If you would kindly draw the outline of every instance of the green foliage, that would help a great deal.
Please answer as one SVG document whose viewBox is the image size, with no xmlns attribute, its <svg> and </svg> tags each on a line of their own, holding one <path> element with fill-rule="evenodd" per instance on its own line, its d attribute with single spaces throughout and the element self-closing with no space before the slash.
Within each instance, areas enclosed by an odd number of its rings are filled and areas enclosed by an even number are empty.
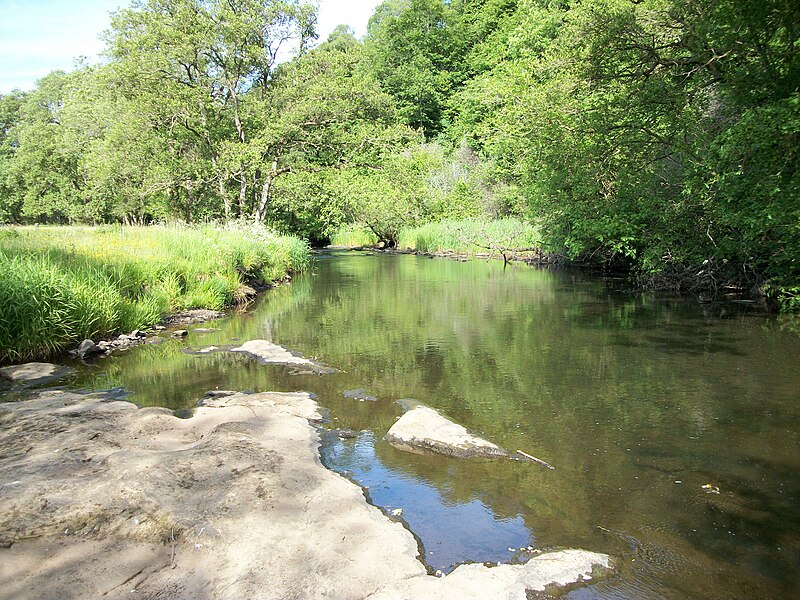
<svg viewBox="0 0 800 600">
<path fill-rule="evenodd" d="M 450 153 L 439 142 L 413 144 L 403 150 L 385 156 L 377 168 L 354 169 L 338 173 L 329 180 L 326 187 L 337 200 L 346 223 L 358 223 L 373 233 L 380 242 L 392 247 L 396 245 L 401 229 L 428 222 L 446 219 L 461 219 L 499 216 L 518 213 L 519 196 L 513 186 L 495 178 L 493 163 L 483 161 L 465 145 Z M 333 227 L 327 231 L 331 234 L 337 229 Z"/>
<path fill-rule="evenodd" d="M 537 225 L 544 251 L 604 267 L 628 269 L 650 284 L 687 289 L 739 286 L 791 299 L 800 282 L 798 164 L 800 55 L 797 51 L 800 5 L 782 0 L 574 0 L 388 0 L 375 9 L 364 44 L 343 27 L 314 48 L 314 7 L 299 0 L 144 0 L 116 13 L 107 37 L 107 64 L 48 76 L 31 93 L 0 96 L 0 222 L 137 223 L 250 219 L 316 242 L 327 241 L 340 227 L 359 222 L 387 245 L 397 244 L 401 230 L 443 220 L 519 217 Z M 294 59 L 277 64 L 276 49 L 289 39 L 300 44 Z M 221 283 L 209 283 L 197 297 L 216 303 L 223 294 Z"/>
<path fill-rule="evenodd" d="M 773 287 L 786 286 L 787 299 L 796 296 L 797 277 L 800 272 L 800 157 L 800 147 L 797 142 L 800 131 L 800 93 L 789 98 L 769 103 L 746 111 L 739 120 L 718 137 L 712 149 L 713 173 L 709 180 L 720 202 L 715 208 L 717 226 L 727 234 L 717 241 L 720 253 L 740 268 L 746 268 L 766 278 Z"/>
<path fill-rule="evenodd" d="M 0 231 L 0 363 L 42 357 L 62 351 L 81 340 L 144 327 L 157 322 L 169 311 L 192 308 L 221 309 L 231 304 L 243 282 L 250 280 L 273 281 L 290 272 L 306 269 L 309 259 L 308 246 L 299 239 L 282 237 L 264 228 L 252 225 L 232 226 L 223 229 L 208 226 L 196 229 L 181 227 L 132 228 L 128 227 L 5 228 Z"/>
<path fill-rule="evenodd" d="M 529 0 L 520 2 L 489 37 L 472 48 L 472 57 L 483 57 L 483 68 L 450 99 L 457 116 L 451 133 L 465 138 L 523 190 L 529 205 L 529 218 L 541 223 L 545 250 L 596 264 L 627 268 L 645 274 L 649 283 L 684 288 L 717 288 L 728 285 L 789 290 L 798 284 L 797 101 L 797 84 L 800 61 L 794 47 L 800 22 L 800 10 L 783 2 L 706 2 L 595 0 L 572 3 L 548 3 Z"/>
<path fill-rule="evenodd" d="M 447 4 L 441 0 L 388 0 L 377 7 L 369 23 L 367 39 L 367 51 L 372 67 L 384 86 L 397 99 L 398 109 L 405 122 L 412 127 L 422 129 L 429 138 L 443 130 L 444 105 L 454 83 L 453 79 L 457 40 L 448 26 L 449 12 Z"/>
</svg>

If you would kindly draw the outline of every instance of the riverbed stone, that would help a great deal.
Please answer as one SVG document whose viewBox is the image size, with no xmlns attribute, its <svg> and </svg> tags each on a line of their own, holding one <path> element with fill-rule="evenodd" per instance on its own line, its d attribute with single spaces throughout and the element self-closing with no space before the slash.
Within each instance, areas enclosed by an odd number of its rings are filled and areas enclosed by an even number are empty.
<svg viewBox="0 0 800 600">
<path fill-rule="evenodd" d="M 491 442 L 471 434 L 462 426 L 446 418 L 431 408 L 420 405 L 405 413 L 388 431 L 385 438 L 391 445 L 399 449 L 416 453 L 427 453 L 432 452 L 458 458 L 483 457 L 503 457 L 509 455 L 506 451 Z"/>
<path fill-rule="evenodd" d="M 346 398 L 355 399 L 361 401 L 376 401 L 377 399 L 375 396 L 368 394 L 364 388 L 354 389 L 344 390 L 343 394 Z"/>
<path fill-rule="evenodd" d="M 538 555 L 524 564 L 488 566 L 478 563 L 461 565 L 445 577 L 415 577 L 405 581 L 390 584 L 368 597 L 367 600 L 392 600 L 417 598 L 429 600 L 483 600 L 487 599 L 524 600 L 531 597 L 530 592 L 542 592 L 553 587 L 562 587 L 574 583 L 591 581 L 611 568 L 610 559 L 607 555 L 580 550 L 571 549 Z"/>
<path fill-rule="evenodd" d="M 96 344 L 90 339 L 84 339 L 79 346 L 76 351 L 77 356 L 83 359 L 90 356 L 106 352 Z"/>
<path fill-rule="evenodd" d="M 267 340 L 259 339 L 247 341 L 237 347 L 231 348 L 231 352 L 239 352 L 251 355 L 263 364 L 300 365 L 310 368 L 314 373 L 323 374 L 335 372 L 335 369 L 330 368 L 315 362 L 300 355 L 293 353 L 281 346 Z"/>
<path fill-rule="evenodd" d="M 33 362 L 1 368 L 0 369 L 0 376 L 14 383 L 23 383 L 29 385 L 34 385 L 57 380 L 70 374 L 73 370 L 68 367 L 50 363 Z"/>
</svg>

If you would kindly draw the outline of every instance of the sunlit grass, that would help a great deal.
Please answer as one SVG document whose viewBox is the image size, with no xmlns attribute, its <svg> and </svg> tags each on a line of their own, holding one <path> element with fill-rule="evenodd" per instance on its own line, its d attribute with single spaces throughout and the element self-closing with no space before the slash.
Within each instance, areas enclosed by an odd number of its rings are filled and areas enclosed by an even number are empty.
<svg viewBox="0 0 800 600">
<path fill-rule="evenodd" d="M 541 248 L 542 243 L 538 228 L 532 224 L 512 218 L 491 220 L 444 220 L 401 229 L 398 239 L 397 248 L 422 252 L 451 252 L 468 254 L 491 253 L 497 254 L 505 250 Z M 361 224 L 350 224 L 340 227 L 331 237 L 331 245 L 354 248 L 377 245 L 378 240 L 374 233 L 366 226 Z"/>
<path fill-rule="evenodd" d="M 331 238 L 331 245 L 352 248 L 356 248 L 376 245 L 378 241 L 377 236 L 365 226 L 358 224 L 349 224 L 342 226 L 334 232 Z"/>
<path fill-rule="evenodd" d="M 495 220 L 449 220 L 424 224 L 420 226 L 401 229 L 397 246 L 402 249 L 409 249 L 421 252 L 444 252 L 449 251 L 468 254 L 489 253 L 499 253 L 505 250 L 516 250 L 541 248 L 541 238 L 538 230 L 535 226 L 517 219 L 507 218 Z"/>
<path fill-rule="evenodd" d="M 239 225 L 224 228 L 163 226 L 142 228 L 115 226 L 91 227 L 28 227 L 0 228 L 0 363 L 44 357 L 61 352 L 85 338 L 98 338 L 115 332 L 129 331 L 156 323 L 168 312 L 192 308 L 221 309 L 231 304 L 242 284 L 248 281 L 272 282 L 290 272 L 305 269 L 310 257 L 307 244 L 300 239 L 280 236 L 264 228 Z"/>
</svg>

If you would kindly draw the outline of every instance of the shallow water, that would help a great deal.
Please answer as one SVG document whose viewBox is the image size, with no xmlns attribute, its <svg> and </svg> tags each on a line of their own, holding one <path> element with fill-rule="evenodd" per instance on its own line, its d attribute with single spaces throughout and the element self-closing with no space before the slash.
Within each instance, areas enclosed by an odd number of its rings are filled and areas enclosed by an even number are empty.
<svg viewBox="0 0 800 600">
<path fill-rule="evenodd" d="M 69 385 L 90 388 L 124 387 L 136 403 L 190 410 L 208 389 L 313 391 L 329 415 L 328 427 L 354 430 L 353 440 L 327 434 L 321 453 L 325 464 L 364 486 L 371 501 L 389 512 L 396 510 L 421 542 L 430 569 L 447 571 L 460 562 L 525 560 L 533 552 L 548 548 L 575 547 L 612 554 L 619 562 L 619 576 L 571 593 L 572 598 L 795 598 L 800 590 L 800 377 L 800 335 L 780 330 L 773 318 L 733 305 L 701 305 L 691 301 L 663 300 L 624 291 L 624 284 L 589 278 L 576 272 L 553 272 L 478 260 L 463 262 L 402 255 L 335 253 L 321 255 L 313 272 L 296 278 L 292 285 L 269 291 L 251 311 L 197 327 L 218 329 L 127 351 L 81 371 Z M 553 472 L 529 462 L 420 456 L 395 450 L 381 438 L 404 409 L 395 401 L 409 397 L 435 408 L 472 431 L 512 451 L 523 450 L 557 467 Z M 289 367 L 262 365 L 240 354 L 191 355 L 182 350 L 262 337 L 340 370 L 330 375 L 301 374 Z M 376 401 L 346 397 L 343 392 L 361 389 Z M 702 487 L 718 486 L 719 495 Z"/>
</svg>

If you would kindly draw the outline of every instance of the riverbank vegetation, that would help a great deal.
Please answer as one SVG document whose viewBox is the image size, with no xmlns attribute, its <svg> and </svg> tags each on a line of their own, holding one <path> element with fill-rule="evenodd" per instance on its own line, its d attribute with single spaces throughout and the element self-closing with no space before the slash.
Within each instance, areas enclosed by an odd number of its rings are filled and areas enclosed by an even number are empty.
<svg viewBox="0 0 800 600">
<path fill-rule="evenodd" d="M 86 338 L 97 338 L 117 332 L 127 332 L 155 324 L 168 312 L 193 308 L 223 309 L 246 296 L 245 283 L 273 281 L 307 266 L 309 258 L 308 245 L 298 238 L 279 236 L 253 225 L 226 228 L 204 227 L 129 227 L 115 225 L 96 227 L 0 227 L 0 363 L 43 357 L 64 351 Z"/>
<path fill-rule="evenodd" d="M 536 252 L 541 248 L 541 237 L 537 228 L 519 219 L 511 218 L 502 218 L 489 221 L 471 220 L 448 220 L 425 224 L 401 230 L 398 243 L 398 247 L 426 253 L 439 253 L 449 251 L 466 254 L 488 254 L 496 256 Z"/>
<path fill-rule="evenodd" d="M 316 40 L 314 7 L 299 0 L 144 0 L 116 13 L 106 37 L 106 62 L 44 77 L 32 92 L 0 96 L 0 220 L 11 223 L 135 223 L 249 219 L 316 242 L 327 242 L 341 227 L 364 228 L 387 246 L 398 245 L 404 228 L 431 227 L 430 223 L 514 218 L 528 223 L 545 254 L 636 274 L 646 285 L 684 289 L 761 291 L 782 300 L 786 308 L 800 308 L 800 51 L 800 5 L 784 0 L 567 0 L 388 0 L 376 8 L 363 41 L 341 26 L 324 41 Z M 278 61 L 293 39 L 294 58 Z"/>
<path fill-rule="evenodd" d="M 439 253 L 450 252 L 469 255 L 482 254 L 491 254 L 499 257 L 506 253 L 528 253 L 540 251 L 542 243 L 538 228 L 519 218 L 506 217 L 490 220 L 473 219 L 453 220 L 448 219 L 401 228 L 397 234 L 396 249 L 403 251 L 409 250 L 422 253 Z M 381 241 L 377 235 L 367 227 L 359 224 L 349 224 L 341 227 L 331 234 L 331 245 L 352 248 L 376 247 Z"/>
</svg>

